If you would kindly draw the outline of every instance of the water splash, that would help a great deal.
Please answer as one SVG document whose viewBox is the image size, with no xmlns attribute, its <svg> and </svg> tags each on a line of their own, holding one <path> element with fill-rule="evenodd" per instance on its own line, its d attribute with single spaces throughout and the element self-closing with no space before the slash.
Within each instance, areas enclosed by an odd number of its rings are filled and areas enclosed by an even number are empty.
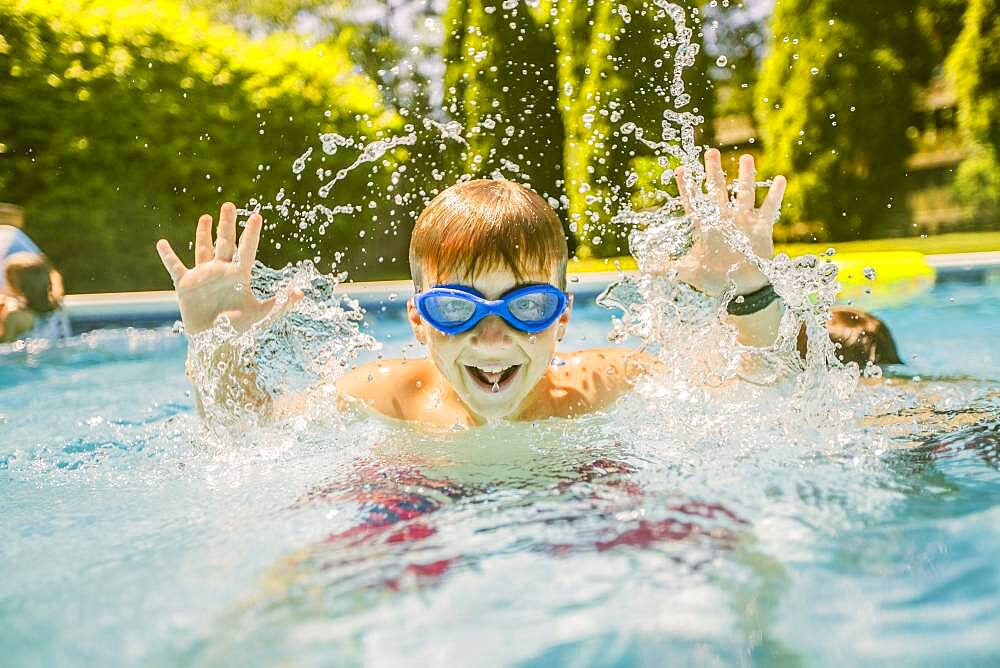
<svg viewBox="0 0 1000 668">
<path fill-rule="evenodd" d="M 321 186 L 318 192 L 319 196 L 325 198 L 329 195 L 334 186 L 360 165 L 373 162 L 379 159 L 392 149 L 400 146 L 416 144 L 417 138 L 414 133 L 407 134 L 374 141 L 368 144 L 360 145 L 361 152 L 350 166 L 340 169 L 332 180 Z"/>
<path fill-rule="evenodd" d="M 659 42 L 664 59 L 673 59 L 670 93 L 673 108 L 664 109 L 661 136 L 651 140 L 630 120 L 621 124 L 621 132 L 653 151 L 663 169 L 663 184 L 676 177 L 676 167 L 684 167 L 694 215 L 685 214 L 679 198 L 658 190 L 662 204 L 653 210 L 634 211 L 628 208 L 614 215 L 611 225 L 629 231 L 629 245 L 640 275 L 622 281 L 603 294 L 598 303 L 623 310 L 610 337 L 614 342 L 634 335 L 643 341 L 643 348 L 656 353 L 669 371 L 659 375 L 661 381 L 704 384 L 716 388 L 736 378 L 758 384 L 787 382 L 789 396 L 807 417 L 818 420 L 838 415 L 838 406 L 851 396 L 861 373 L 855 364 L 846 366 L 839 361 L 825 328 L 839 288 L 836 265 L 810 255 L 793 259 L 782 253 L 772 259 L 758 257 L 746 234 L 735 226 L 733 218 L 722 206 L 735 207 L 738 188 L 735 183 L 728 188 L 727 205 L 721 205 L 706 183 L 701 147 L 696 143 L 697 129 L 705 120 L 693 112 L 681 111 L 691 100 L 684 87 L 684 72 L 693 65 L 697 52 L 683 7 L 663 0 L 654 1 L 674 23 L 674 32 Z M 735 329 L 726 323 L 725 304 L 735 296 L 735 285 L 716 298 L 710 298 L 677 281 L 677 262 L 690 251 L 698 235 L 715 235 L 769 279 L 785 306 L 776 341 L 769 348 L 754 348 L 738 344 Z M 798 333 L 804 327 L 808 338 L 808 354 L 803 363 L 796 348 Z M 770 181 L 756 183 L 756 187 L 769 187 Z"/>
<path fill-rule="evenodd" d="M 841 402 L 851 395 L 862 370 L 841 365 L 826 334 L 826 321 L 838 288 L 835 265 L 812 256 L 794 259 L 781 254 L 772 259 L 757 257 L 746 235 L 735 226 L 714 197 L 701 191 L 706 177 L 696 133 L 705 120 L 696 110 L 686 110 L 691 101 L 683 79 L 700 52 L 686 9 L 666 0 L 655 0 L 651 3 L 674 28 L 656 43 L 663 61 L 671 63 L 669 90 L 658 137 L 649 136 L 616 108 L 613 115 L 622 136 L 651 151 L 661 168 L 659 197 L 663 203 L 655 210 L 620 210 L 611 219 L 611 227 L 629 231 L 627 238 L 640 273 L 610 288 L 599 302 L 622 309 L 623 315 L 615 320 L 612 340 L 639 337 L 643 349 L 654 352 L 671 372 L 659 382 L 700 382 L 716 388 L 735 378 L 760 384 L 788 381 L 794 395 L 813 406 L 804 413 L 828 416 L 833 409 L 818 397 Z M 213 336 L 215 344 L 239 338 L 242 364 L 255 366 L 254 355 L 264 352 L 267 364 L 257 369 L 258 387 L 268 398 L 276 395 L 283 386 L 280 373 L 266 371 L 281 362 L 316 379 L 329 360 L 341 362 L 359 350 L 371 348 L 375 343 L 359 331 L 351 309 L 334 308 L 328 316 L 318 313 L 329 304 L 308 297 L 251 333 L 226 332 L 224 320 Z M 717 234 L 729 247 L 752 263 L 769 279 L 786 305 L 774 346 L 764 349 L 739 345 L 734 328 L 726 324 L 725 304 L 733 295 L 733 288 L 713 300 L 676 281 L 675 263 L 691 250 L 699 234 Z M 459 181 L 474 177 L 474 169 L 493 163 L 495 146 L 484 156 L 472 149 L 459 122 L 448 119 L 444 109 L 424 117 L 402 109 L 402 116 L 416 119 L 403 127 L 403 133 L 368 141 L 333 133 L 320 134 L 320 148 L 325 155 L 356 151 L 353 162 L 333 173 L 318 168 L 318 196 L 326 200 L 354 169 L 380 161 L 396 147 L 416 147 L 415 159 L 442 152 L 447 143 L 463 149 Z M 362 214 L 366 207 L 356 204 L 296 206 L 281 191 L 272 205 L 254 201 L 247 210 L 271 209 L 292 220 L 296 228 L 324 233 L 339 214 Z M 407 167 L 405 158 L 392 167 L 391 200 L 399 205 L 429 200 L 438 190 L 426 190 L 410 176 L 411 192 L 406 192 L 402 180 Z M 344 278 L 322 277 L 311 263 L 284 270 L 279 298 L 287 301 L 289 292 L 320 280 L 335 285 Z M 684 215 L 679 199 L 664 190 L 682 166 L 693 196 L 694 216 Z M 510 138 L 519 131 L 510 119 L 488 113 L 472 130 Z M 489 174 L 494 178 L 531 179 L 523 165 L 504 159 Z M 288 327 L 287 320 L 325 321 L 327 338 L 315 338 L 316 326 Z M 292 174 L 301 178 L 315 151 L 311 146 L 293 163 Z M 809 341 L 808 356 L 802 363 L 795 348 L 798 332 L 804 327 Z M 436 182 L 458 170 L 448 166 L 430 171 Z M 632 171 L 617 188 L 634 186 L 639 176 Z M 735 184 L 729 187 L 730 203 L 739 194 Z M 628 24 L 628 11 L 618 8 L 624 22 Z M 255 272 L 255 293 L 263 271 Z M 553 197 L 549 200 L 554 207 L 566 205 Z M 263 339 L 258 347 L 250 344 L 257 336 Z M 295 357 L 302 345 L 309 354 Z M 285 332 L 283 339 L 272 334 L 275 329 Z"/>
<path fill-rule="evenodd" d="M 364 312 L 359 303 L 336 289 L 347 275 L 321 274 L 311 262 L 304 261 L 278 270 L 270 269 L 258 262 L 253 269 L 251 285 L 255 297 L 261 301 L 274 300 L 270 314 L 244 331 L 238 331 L 227 316 L 220 316 L 213 328 L 189 336 L 187 367 L 189 377 L 199 392 L 202 409 L 210 423 L 229 424 L 233 418 L 254 422 L 257 416 L 269 413 L 275 398 L 318 389 L 332 396 L 333 383 L 362 352 L 378 350 L 379 345 L 371 335 L 361 331 Z"/>
</svg>

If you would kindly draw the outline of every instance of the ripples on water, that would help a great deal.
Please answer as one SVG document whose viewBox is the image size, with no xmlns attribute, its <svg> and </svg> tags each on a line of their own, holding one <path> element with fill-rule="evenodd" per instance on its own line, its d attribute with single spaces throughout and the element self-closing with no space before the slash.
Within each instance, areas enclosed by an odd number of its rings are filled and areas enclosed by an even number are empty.
<svg viewBox="0 0 1000 668">
<path fill-rule="evenodd" d="M 277 663 L 296 656 L 302 663 L 438 663 L 446 661 L 564 663 L 763 662 L 906 660 L 986 662 L 996 658 L 997 576 L 1000 423 L 995 382 L 894 379 L 859 390 L 851 418 L 801 428 L 779 389 L 751 387 L 740 394 L 646 385 L 606 415 L 432 435 L 329 414 L 221 435 L 200 429 L 182 374 L 184 338 L 166 330 L 90 334 L 58 350 L 7 352 L 0 365 L 3 444 L 0 456 L 3 579 L 0 587 L 1 650 L 16 664 L 31 658 L 50 663 Z"/>
<path fill-rule="evenodd" d="M 916 662 L 940 664 L 1000 662 L 997 644 L 1000 496 L 997 376 L 988 330 L 1000 309 L 995 291 L 977 290 L 976 315 L 965 320 L 966 348 L 948 357 L 954 329 L 940 333 L 930 366 L 936 373 L 969 373 L 960 380 L 895 378 L 859 387 L 859 369 L 839 366 L 826 345 L 810 340 L 810 365 L 802 372 L 791 348 L 800 321 L 820 332 L 837 278 L 816 259 L 779 258 L 759 263 L 789 307 L 777 348 L 764 354 L 740 349 L 714 316 L 720 305 L 697 306 L 644 276 L 615 330 L 615 338 L 638 337 L 663 361 L 663 370 L 604 415 L 431 434 L 338 413 L 321 403 L 307 416 L 264 425 L 249 419 L 207 431 L 196 416 L 184 373 L 185 338 L 169 331 L 120 331 L 85 335 L 52 350 L 23 345 L 0 352 L 0 654 L 9 664 L 282 664 L 551 665 Z M 235 345 L 272 395 L 299 389 L 376 347 L 353 304 L 333 292 L 338 281 L 306 264 L 276 272 L 258 266 L 253 287 L 260 295 L 305 295 L 293 310 L 242 337 L 221 325 L 190 342 L 195 360 L 223 341 Z M 671 98 L 660 138 L 643 137 L 629 121 L 620 130 L 700 176 L 697 116 L 687 111 L 682 75 L 698 53 L 681 7 L 655 0 L 674 24 Z M 689 245 L 690 223 L 674 217 L 670 200 L 656 216 L 623 212 L 616 220 L 644 228 L 631 239 L 641 267 L 667 262 Z M 321 136 L 324 154 L 356 147 L 356 165 L 373 162 L 393 146 L 415 144 L 412 132 L 359 147 L 339 135 Z M 707 198 L 698 211 L 735 248 L 749 248 Z M 936 314 L 924 312 L 901 334 L 903 350 L 935 338 L 917 335 Z M 295 211 L 307 228 L 336 212 L 325 204 Z M 195 381 L 204 390 L 218 381 L 218 367 L 200 363 Z M 463 142 L 459 128 L 427 120 L 445 140 Z M 681 299 L 683 328 L 660 317 Z M 984 350 L 989 363 L 969 369 L 968 360 Z M 734 378 L 765 382 L 785 378 L 774 385 L 731 384 Z M 292 168 L 302 174 L 311 149 Z M 318 190 L 324 198 L 342 174 Z"/>
</svg>

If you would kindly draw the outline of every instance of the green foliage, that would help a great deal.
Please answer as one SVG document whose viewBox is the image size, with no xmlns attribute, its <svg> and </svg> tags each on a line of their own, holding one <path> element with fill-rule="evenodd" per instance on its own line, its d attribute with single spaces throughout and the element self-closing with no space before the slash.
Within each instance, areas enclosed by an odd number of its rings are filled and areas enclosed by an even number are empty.
<svg viewBox="0 0 1000 668">
<path fill-rule="evenodd" d="M 768 35 L 769 15 L 760 11 L 759 6 L 737 1 L 728 3 L 725 7 L 722 2 L 704 7 L 706 22 L 714 26 L 711 41 L 706 40 L 706 48 L 711 48 L 714 54 L 725 57 L 725 65 L 716 65 L 710 71 L 719 89 L 716 112 L 719 117 L 734 116 L 752 116 L 755 104 L 754 93 Z"/>
<path fill-rule="evenodd" d="M 765 149 L 761 173 L 790 175 L 783 219 L 821 225 L 828 239 L 841 240 L 873 235 L 897 222 L 904 215 L 907 179 L 905 163 L 913 148 L 905 133 L 911 122 L 915 91 L 922 74 L 913 54 L 925 49 L 911 0 L 888 0 L 875 4 L 844 0 L 778 0 L 773 19 L 770 52 L 764 64 L 757 90 L 757 119 Z"/>
<path fill-rule="evenodd" d="M 323 132 L 362 133 L 371 137 L 397 121 L 381 107 L 377 90 L 368 78 L 356 73 L 346 51 L 335 44 L 303 49 L 294 36 L 277 33 L 259 41 L 212 22 L 203 14 L 160 1 L 92 0 L 52 3 L 41 0 L 0 0 L 0 198 L 25 205 L 29 231 L 63 271 L 69 291 L 131 290 L 170 287 L 153 249 L 155 239 L 166 236 L 185 257 L 196 217 L 225 198 L 243 204 L 255 197 L 270 203 L 281 188 L 292 201 L 307 201 L 310 180 L 296 181 L 291 164 Z M 322 236 L 298 228 L 294 211 L 264 211 L 267 223 L 277 226 L 262 245 L 261 260 L 273 264 L 315 256 L 330 260 L 334 250 L 357 244 L 358 228 L 352 218 L 340 215 Z M 327 206 L 357 201 L 357 194 L 383 177 L 358 171 L 335 190 Z M 343 151 L 330 157 L 318 152 L 308 166 L 335 170 L 354 160 Z"/>
<path fill-rule="evenodd" d="M 922 64 L 922 69 L 929 75 L 945 61 L 962 29 L 964 16 L 970 0 L 920 0 L 916 5 L 917 18 L 927 49 L 918 50 L 917 56 L 918 64 Z"/>
<path fill-rule="evenodd" d="M 956 176 L 955 187 L 960 200 L 976 207 L 978 216 L 995 214 L 1000 205 L 1000 53 L 996 50 L 1000 40 L 1000 3 L 996 0 L 971 0 L 965 15 L 963 29 L 947 62 L 947 69 L 954 86 L 958 102 L 958 126 L 964 142 L 969 147 L 970 155 L 960 164 Z"/>
<path fill-rule="evenodd" d="M 496 168 L 507 176 L 527 181 L 552 201 L 562 201 L 559 210 L 580 255 L 615 255 L 625 251 L 624 231 L 608 225 L 610 218 L 634 198 L 645 203 L 658 177 L 649 174 L 659 168 L 651 150 L 620 129 L 627 121 L 636 124 L 650 140 L 660 138 L 662 112 L 667 106 L 671 62 L 656 43 L 675 29 L 672 21 L 654 3 L 638 0 L 581 2 L 542 0 L 534 8 L 521 3 L 509 10 L 490 0 L 452 0 L 445 18 L 446 111 L 464 125 L 471 142 L 464 159 L 469 173 L 488 174 Z M 692 101 L 688 107 L 707 117 L 705 127 L 711 127 L 714 93 L 704 74 L 708 64 L 702 54 L 686 77 Z M 700 22 L 692 11 L 688 16 L 697 36 Z M 633 186 L 624 186 L 633 171 L 639 178 Z M 514 173 L 502 167 L 514 162 L 521 171 Z M 679 2 L 692 8 L 695 2 Z"/>
<path fill-rule="evenodd" d="M 622 133 L 622 126 L 629 121 L 642 130 L 645 138 L 660 139 L 663 110 L 673 107 L 669 90 L 673 64 L 673 47 L 665 54 L 661 43 L 671 40 L 677 27 L 657 4 L 639 0 L 618 3 L 598 0 L 592 3 L 554 2 L 555 16 L 553 31 L 559 53 L 560 101 L 566 130 L 564 146 L 564 169 L 570 226 L 581 241 L 578 256 L 615 256 L 626 250 L 626 230 L 607 225 L 609 218 L 634 200 L 642 206 L 655 199 L 651 194 L 659 185 L 659 176 L 667 165 L 665 156 L 656 156 L 631 133 Z M 692 100 L 683 110 L 696 111 L 706 118 L 702 141 L 711 141 L 715 90 L 706 75 L 707 61 L 700 51 L 694 65 L 685 74 L 686 92 Z M 694 8 L 700 3 L 683 1 L 675 2 L 687 10 L 688 27 L 694 29 L 694 42 L 700 41 L 700 19 Z M 626 186 L 633 173 L 634 186 Z"/>
<path fill-rule="evenodd" d="M 488 175 L 497 172 L 531 186 L 544 197 L 557 202 L 563 194 L 561 166 L 562 160 L 563 120 L 558 107 L 556 52 L 550 26 L 539 11 L 523 6 L 508 11 L 487 0 L 452 0 L 444 17 L 446 38 L 442 54 L 446 64 L 445 80 L 446 112 L 464 127 L 469 147 L 459 156 L 466 173 Z"/>
</svg>

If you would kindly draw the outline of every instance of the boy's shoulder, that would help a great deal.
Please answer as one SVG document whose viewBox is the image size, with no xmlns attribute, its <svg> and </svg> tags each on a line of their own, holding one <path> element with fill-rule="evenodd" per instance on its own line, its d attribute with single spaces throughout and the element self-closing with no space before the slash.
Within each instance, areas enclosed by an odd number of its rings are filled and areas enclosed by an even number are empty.
<svg viewBox="0 0 1000 668">
<path fill-rule="evenodd" d="M 640 375 L 656 364 L 655 358 L 638 351 L 621 348 L 600 348 L 560 354 L 545 374 L 537 405 L 521 419 L 543 419 L 549 417 L 571 418 L 605 408 L 629 390 Z M 342 400 L 359 402 L 369 410 L 394 419 L 448 425 L 454 424 L 463 411 L 443 397 L 438 386 L 442 379 L 430 359 L 388 359 L 364 364 L 341 376 L 336 382 L 337 393 Z"/>
<path fill-rule="evenodd" d="M 359 366 L 340 377 L 335 383 L 339 396 L 359 401 L 369 409 L 391 418 L 408 421 L 428 418 L 428 408 L 432 413 L 435 406 L 433 394 L 436 385 L 437 371 L 429 359 L 387 359 L 367 363 Z"/>
<path fill-rule="evenodd" d="M 548 372 L 549 386 L 546 399 L 538 405 L 539 417 L 546 415 L 557 417 L 572 417 L 603 409 L 611 404 L 633 387 L 637 378 L 656 364 L 655 358 L 636 350 L 621 348 L 598 348 L 558 354 L 557 361 Z"/>
</svg>

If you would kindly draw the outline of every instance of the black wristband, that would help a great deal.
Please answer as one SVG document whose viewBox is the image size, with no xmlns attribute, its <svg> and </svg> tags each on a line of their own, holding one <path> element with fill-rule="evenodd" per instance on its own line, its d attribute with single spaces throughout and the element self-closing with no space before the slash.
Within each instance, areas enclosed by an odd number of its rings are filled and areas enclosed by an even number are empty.
<svg viewBox="0 0 1000 668">
<path fill-rule="evenodd" d="M 767 285 L 753 292 L 743 295 L 738 295 L 731 300 L 727 305 L 726 310 L 730 315 L 739 316 L 743 316 L 752 314 L 762 310 L 768 306 L 780 296 L 775 292 L 772 284 L 768 283 Z"/>
</svg>

